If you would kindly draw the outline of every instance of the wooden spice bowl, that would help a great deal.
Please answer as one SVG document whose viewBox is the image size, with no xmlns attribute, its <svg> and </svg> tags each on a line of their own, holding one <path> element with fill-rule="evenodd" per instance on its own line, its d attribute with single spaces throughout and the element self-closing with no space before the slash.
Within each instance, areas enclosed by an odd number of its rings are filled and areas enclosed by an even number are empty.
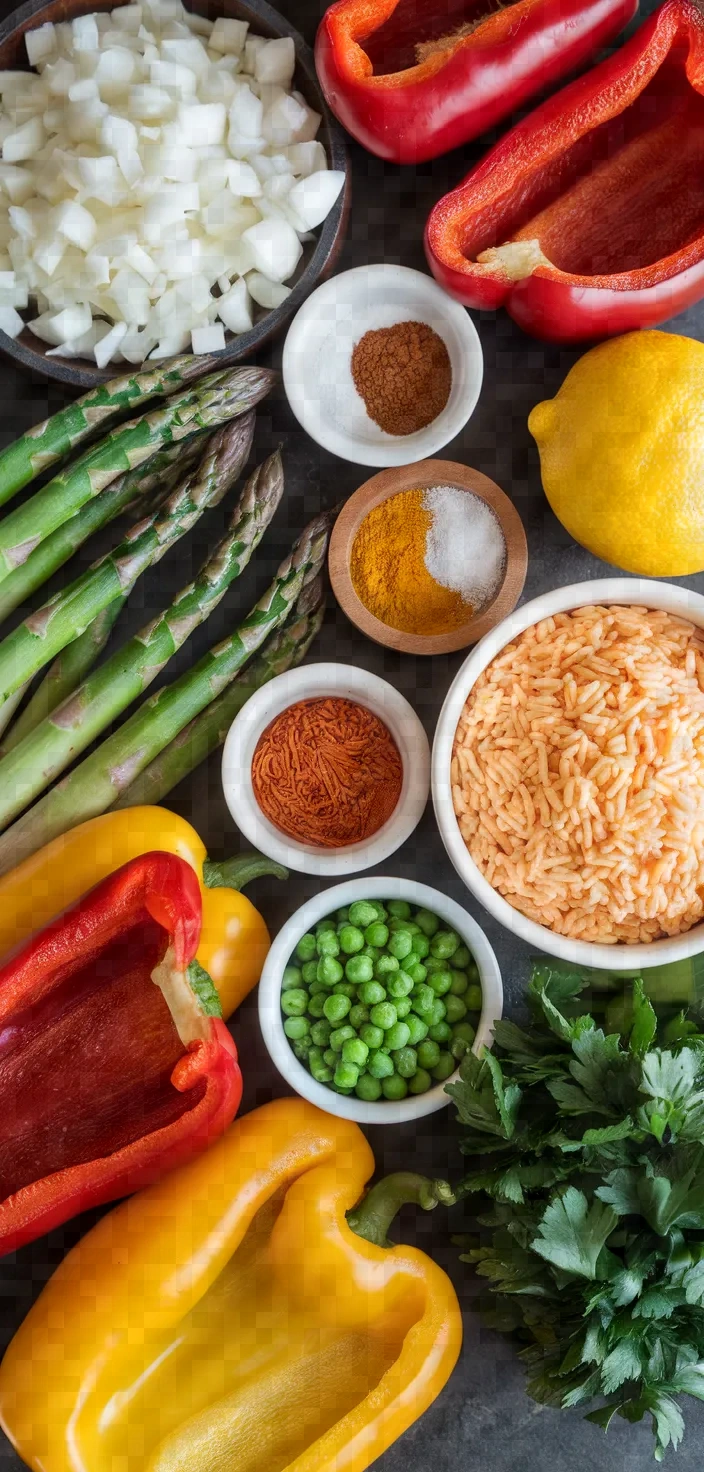
<svg viewBox="0 0 704 1472">
<path fill-rule="evenodd" d="M 416 464 L 384 470 L 368 480 L 351 496 L 338 517 L 332 535 L 329 554 L 329 570 L 332 588 L 338 603 L 352 623 L 374 642 L 404 653 L 420 655 L 437 655 L 457 651 L 477 642 L 515 608 L 524 586 L 527 568 L 527 542 L 522 522 L 512 502 L 496 483 L 475 469 L 458 463 L 437 459 L 429 459 Z M 441 485 L 448 486 L 474 494 L 486 503 L 497 516 L 507 548 L 503 580 L 493 600 L 459 627 L 445 634 L 428 636 L 406 633 L 383 623 L 362 602 L 353 585 L 350 568 L 353 545 L 361 524 L 372 510 L 391 497 L 414 488 L 424 490 Z"/>
</svg>

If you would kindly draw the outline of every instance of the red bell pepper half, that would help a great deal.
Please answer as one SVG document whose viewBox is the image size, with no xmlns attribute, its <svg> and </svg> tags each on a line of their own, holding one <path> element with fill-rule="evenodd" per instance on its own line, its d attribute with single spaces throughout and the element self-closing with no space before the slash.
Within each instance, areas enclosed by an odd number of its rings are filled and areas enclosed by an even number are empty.
<svg viewBox="0 0 704 1472">
<path fill-rule="evenodd" d="M 620 50 L 544 103 L 505 135 L 455 190 L 441 199 L 430 215 L 426 230 L 426 255 L 436 279 L 465 305 L 482 308 L 505 306 L 516 322 L 532 335 L 561 343 L 611 335 L 660 323 L 704 296 L 704 15 L 690 0 L 667 0 Z"/>
<path fill-rule="evenodd" d="M 144 855 L 126 864 L 26 944 L 0 968 L 0 1254 L 30 1241 L 81 1211 L 133 1191 L 200 1151 L 229 1124 L 240 1104 L 242 1084 L 234 1043 L 219 1015 L 218 993 L 194 959 L 201 930 L 201 897 L 195 871 L 180 858 L 161 852 Z"/>
<path fill-rule="evenodd" d="M 370 152 L 395 163 L 412 164 L 436 157 L 481 134 L 537 92 L 578 67 L 621 30 L 635 13 L 638 0 L 514 0 L 502 6 L 499 0 L 339 0 L 326 11 L 318 31 L 315 52 L 318 77 L 330 107 L 349 132 Z"/>
</svg>

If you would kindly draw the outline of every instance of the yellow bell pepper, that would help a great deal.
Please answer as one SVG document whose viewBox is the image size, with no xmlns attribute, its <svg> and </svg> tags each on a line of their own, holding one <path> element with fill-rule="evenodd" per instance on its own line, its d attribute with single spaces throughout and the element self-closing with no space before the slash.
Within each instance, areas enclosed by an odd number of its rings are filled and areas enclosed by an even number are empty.
<svg viewBox="0 0 704 1472">
<path fill-rule="evenodd" d="M 412 1199 L 427 1207 L 450 1197 L 448 1187 L 413 1176 L 389 1177 L 354 1209 L 374 1168 L 372 1152 L 357 1125 L 328 1116 L 300 1099 L 272 1102 L 238 1121 L 207 1152 L 108 1214 L 69 1253 L 43 1291 L 10 1345 L 0 1370 L 0 1422 L 22 1458 L 40 1472 L 362 1472 L 431 1404 L 453 1370 L 461 1344 L 461 1313 L 452 1285 L 442 1270 L 417 1249 L 387 1244 L 386 1230 L 401 1201 Z"/>
<path fill-rule="evenodd" d="M 116 811 L 91 820 L 54 840 L 0 879 L 0 957 L 4 955 L 75 902 L 102 879 L 132 859 L 151 851 L 164 851 L 179 856 L 190 864 L 200 880 L 203 909 L 202 932 L 196 959 L 210 975 L 218 991 L 225 1019 L 229 1016 L 258 981 L 271 941 L 265 922 L 248 899 L 238 891 L 239 886 L 263 873 L 286 878 L 286 870 L 259 855 L 245 855 L 220 865 L 210 863 L 199 835 L 184 819 L 164 808 L 145 806 Z"/>
</svg>

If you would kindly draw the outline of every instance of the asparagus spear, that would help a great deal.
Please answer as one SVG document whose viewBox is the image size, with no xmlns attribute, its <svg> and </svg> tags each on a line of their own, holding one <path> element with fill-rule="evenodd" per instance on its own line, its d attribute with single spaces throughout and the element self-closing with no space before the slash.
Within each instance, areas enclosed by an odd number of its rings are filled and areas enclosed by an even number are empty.
<svg viewBox="0 0 704 1472">
<path fill-rule="evenodd" d="M 170 607 L 137 634 L 92 674 L 58 707 L 0 761 L 0 828 L 4 827 L 85 749 L 150 683 L 197 626 L 204 621 L 248 563 L 280 501 L 283 490 L 282 458 L 276 453 L 250 477 L 234 511 L 227 533 L 192 584 L 181 592 Z"/>
<path fill-rule="evenodd" d="M 148 503 L 156 491 L 163 500 L 201 457 L 208 433 L 202 430 L 189 439 L 174 445 L 169 445 L 133 470 L 128 470 L 85 506 L 36 547 L 26 560 L 0 586 L 0 623 L 30 598 L 90 537 L 136 502 Z"/>
<path fill-rule="evenodd" d="M 273 583 L 236 631 L 204 656 L 193 669 L 146 700 L 127 721 L 0 837 L 0 876 L 56 836 L 78 824 L 109 809 L 159 752 L 233 680 L 250 656 L 260 648 L 269 634 L 283 623 L 303 587 L 318 576 L 324 563 L 332 520 L 331 514 L 323 514 L 308 525 L 279 569 Z"/>
<path fill-rule="evenodd" d="M 325 603 L 322 578 L 317 578 L 301 592 L 294 609 L 294 622 L 285 624 L 266 644 L 260 653 L 230 685 L 181 731 L 179 735 L 149 764 L 113 805 L 113 809 L 157 804 L 183 779 L 187 776 L 224 742 L 233 720 L 253 693 L 271 679 L 301 663 L 323 622 Z"/>
<path fill-rule="evenodd" d="M 121 594 L 128 594 L 143 571 L 153 563 L 158 562 L 172 544 L 191 528 L 206 509 L 217 504 L 241 471 L 248 456 L 254 432 L 254 412 L 223 426 L 207 443 L 207 451 L 198 469 L 185 479 L 157 511 L 136 523 L 115 547 L 65 589 L 64 588 L 0 642 L 0 702 L 76 638 L 108 603 Z"/>
<path fill-rule="evenodd" d="M 17 720 L 0 748 L 0 756 L 4 756 L 20 743 L 74 692 L 97 661 L 108 640 L 113 627 L 126 601 L 127 595 L 121 594 L 103 609 L 81 635 L 60 652 L 27 705 Z"/>
<path fill-rule="evenodd" d="M 169 395 L 215 367 L 216 359 L 184 355 L 141 373 L 131 373 L 99 385 L 73 403 L 29 430 L 0 453 L 0 505 L 4 504 L 32 480 L 95 434 L 98 428 L 108 425 L 122 414 L 156 397 Z"/>
<path fill-rule="evenodd" d="M 0 583 L 29 556 L 36 546 L 121 474 L 147 459 L 164 444 L 182 440 L 199 428 L 214 428 L 252 409 L 267 393 L 274 377 L 271 371 L 247 367 L 210 375 L 179 396 L 168 400 L 160 409 L 119 426 L 98 445 L 89 450 L 0 523 Z"/>
<path fill-rule="evenodd" d="M 24 685 L 20 686 L 17 690 L 0 705 L 0 738 L 12 721 L 15 713 L 23 698 L 28 688 L 31 681 L 27 681 Z"/>
</svg>

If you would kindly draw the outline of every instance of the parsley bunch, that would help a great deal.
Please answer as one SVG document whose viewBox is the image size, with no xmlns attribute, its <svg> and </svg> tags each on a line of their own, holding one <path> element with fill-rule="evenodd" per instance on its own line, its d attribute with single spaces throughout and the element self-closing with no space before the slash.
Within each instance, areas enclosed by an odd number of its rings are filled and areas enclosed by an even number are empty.
<svg viewBox="0 0 704 1472">
<path fill-rule="evenodd" d="M 528 1392 L 538 1401 L 557 1407 L 591 1406 L 587 1417 L 606 1430 L 615 1413 L 633 1422 L 651 1415 L 657 1461 L 683 1437 L 684 1419 L 676 1397 L 684 1392 L 704 1400 L 704 1037 L 683 1014 L 668 1023 L 665 1038 L 659 1038 L 658 1019 L 639 979 L 634 982 L 624 1035 L 605 1033 L 592 1016 L 580 1012 L 583 976 L 535 965 L 528 995 L 533 1021 L 524 1029 L 507 1020 L 497 1023 L 493 1053 L 463 1059 L 460 1081 L 447 1087 L 458 1106 L 463 1153 L 475 1159 L 457 1194 L 482 1193 L 479 1240 L 461 1242 L 469 1248 L 465 1257 L 490 1284 L 491 1323 L 529 1341 L 521 1353 L 529 1372 Z"/>
</svg>

